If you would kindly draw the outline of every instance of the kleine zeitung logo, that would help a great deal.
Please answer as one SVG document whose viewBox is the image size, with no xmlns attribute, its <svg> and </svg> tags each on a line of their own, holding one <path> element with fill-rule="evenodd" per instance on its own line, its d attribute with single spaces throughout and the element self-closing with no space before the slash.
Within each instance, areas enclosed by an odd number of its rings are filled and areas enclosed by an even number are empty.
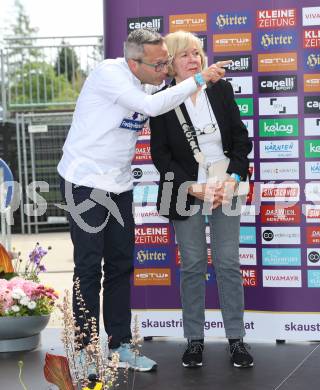
<svg viewBox="0 0 320 390">
<path fill-rule="evenodd" d="M 297 17 L 296 16 L 296 9 L 268 9 L 266 10 L 257 10 L 256 17 L 256 22 L 257 28 L 283 28 L 292 27 L 296 26 Z"/>
<path fill-rule="evenodd" d="M 319 28 L 317 29 L 312 29 L 304 30 L 303 33 L 303 47 L 306 49 L 311 49 L 320 48 L 320 30 Z"/>
</svg>

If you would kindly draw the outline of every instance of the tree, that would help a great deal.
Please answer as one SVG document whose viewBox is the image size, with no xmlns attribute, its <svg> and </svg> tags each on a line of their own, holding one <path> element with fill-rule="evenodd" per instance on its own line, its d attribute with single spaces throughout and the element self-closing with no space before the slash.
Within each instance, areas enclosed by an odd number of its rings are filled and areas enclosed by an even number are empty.
<svg viewBox="0 0 320 390">
<path fill-rule="evenodd" d="M 65 41 L 62 41 L 62 47 L 59 49 L 57 57 L 54 68 L 57 76 L 64 75 L 68 80 L 70 82 L 74 83 L 76 78 L 79 74 L 80 69 L 79 62 L 77 55 L 74 49 L 68 45 Z"/>
</svg>

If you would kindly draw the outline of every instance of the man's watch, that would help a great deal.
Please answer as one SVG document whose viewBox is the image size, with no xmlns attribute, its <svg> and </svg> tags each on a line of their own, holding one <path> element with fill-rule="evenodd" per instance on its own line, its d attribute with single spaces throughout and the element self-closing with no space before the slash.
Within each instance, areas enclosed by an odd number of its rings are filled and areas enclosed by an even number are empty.
<svg viewBox="0 0 320 390">
<path fill-rule="evenodd" d="M 230 176 L 231 178 L 235 179 L 238 184 L 239 184 L 241 180 L 241 176 L 235 173 L 231 173 Z"/>
</svg>

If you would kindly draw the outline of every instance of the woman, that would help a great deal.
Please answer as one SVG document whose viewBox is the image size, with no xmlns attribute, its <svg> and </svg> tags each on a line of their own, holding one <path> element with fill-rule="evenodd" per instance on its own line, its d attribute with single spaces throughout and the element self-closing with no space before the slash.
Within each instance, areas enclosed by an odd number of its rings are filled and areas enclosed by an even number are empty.
<svg viewBox="0 0 320 390">
<path fill-rule="evenodd" d="M 179 83 L 193 74 L 199 86 L 197 92 L 180 105 L 180 110 L 174 110 L 150 119 L 152 160 L 160 173 L 160 180 L 157 206 L 160 214 L 172 220 L 181 256 L 181 278 L 180 289 L 183 313 L 184 334 L 188 342 L 182 358 L 183 367 L 202 367 L 202 354 L 204 346 L 205 294 L 205 275 L 207 271 L 207 249 L 205 233 L 206 215 L 210 226 L 211 248 L 213 256 L 220 303 L 226 335 L 229 341 L 231 360 L 236 367 L 253 367 L 253 358 L 248 352 L 242 339 L 245 334 L 243 318 L 244 304 L 242 278 L 240 273 L 239 252 L 240 213 L 229 212 L 228 204 L 234 205 L 238 201 L 233 192 L 241 181 L 246 181 L 249 163 L 247 157 L 253 147 L 248 137 L 248 132 L 241 120 L 239 111 L 235 101 L 231 84 L 223 80 L 207 86 L 199 75 L 204 66 L 205 59 L 200 40 L 191 33 L 180 31 L 166 35 L 165 39 L 170 55 L 174 58 L 169 75 L 174 77 L 171 85 Z M 224 169 L 222 177 L 220 169 Z"/>
</svg>

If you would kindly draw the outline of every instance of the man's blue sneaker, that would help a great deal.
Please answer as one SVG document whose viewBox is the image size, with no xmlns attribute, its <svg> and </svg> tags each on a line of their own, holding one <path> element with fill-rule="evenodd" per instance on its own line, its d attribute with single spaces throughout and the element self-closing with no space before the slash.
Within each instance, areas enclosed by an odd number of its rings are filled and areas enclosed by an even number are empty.
<svg viewBox="0 0 320 390">
<path fill-rule="evenodd" d="M 82 349 L 75 357 L 75 365 L 82 370 L 86 367 L 87 367 L 87 375 L 88 377 L 91 375 L 97 375 L 97 371 L 95 363 L 90 361 L 90 358 L 87 353 L 85 349 Z M 89 364 L 87 363 L 90 362 Z"/>
<path fill-rule="evenodd" d="M 133 369 L 137 371 L 145 372 L 149 371 L 156 370 L 157 366 L 157 363 L 136 351 L 133 345 L 128 343 L 123 343 L 119 347 L 114 349 L 110 349 L 110 353 L 109 358 L 115 352 L 119 354 L 119 363 L 118 368 L 129 368 Z"/>
</svg>

